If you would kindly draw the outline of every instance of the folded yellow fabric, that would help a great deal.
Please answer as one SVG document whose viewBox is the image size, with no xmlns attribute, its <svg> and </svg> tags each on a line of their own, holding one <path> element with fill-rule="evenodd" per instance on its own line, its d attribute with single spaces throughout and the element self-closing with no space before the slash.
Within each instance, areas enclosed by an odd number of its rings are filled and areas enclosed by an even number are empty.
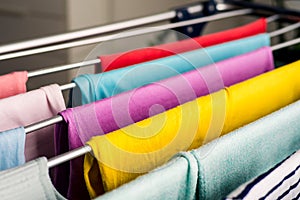
<svg viewBox="0 0 300 200">
<path fill-rule="evenodd" d="M 249 123 L 297 100 L 300 99 L 300 61 L 298 61 L 283 67 L 256 77 L 209 95 L 205 96 L 184 104 L 160 114 L 136 123 L 106 135 L 93 137 L 87 144 L 92 147 L 94 155 L 86 154 L 84 164 L 84 175 L 90 195 L 93 198 L 99 195 L 99 189 L 101 184 L 101 176 L 105 191 L 111 190 L 135 178 L 141 174 L 145 173 L 166 162 L 175 154 L 180 151 L 184 151 L 196 148 L 220 136 Z"/>
</svg>

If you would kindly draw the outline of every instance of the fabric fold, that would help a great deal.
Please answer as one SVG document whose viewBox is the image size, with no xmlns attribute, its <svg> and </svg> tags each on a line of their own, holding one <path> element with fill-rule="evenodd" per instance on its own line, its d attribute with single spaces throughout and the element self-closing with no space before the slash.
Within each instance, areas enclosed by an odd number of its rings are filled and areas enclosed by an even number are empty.
<svg viewBox="0 0 300 200">
<path fill-rule="evenodd" d="M 154 200 L 153 199 L 160 200 L 158 199 L 165 200 L 165 199 L 174 200 L 182 199 L 189 200 L 194 200 L 196 195 L 197 180 L 198 172 L 198 168 L 196 159 L 190 154 L 186 152 L 182 152 L 178 157 L 173 159 L 165 165 L 158 168 L 154 170 L 143 176 L 141 176 L 135 180 L 117 189 L 103 195 L 94 200 L 125 199 Z"/>
<path fill-rule="evenodd" d="M 47 163 L 47 159 L 43 157 L 29 162 L 24 165 L 11 169 L 0 172 L 0 195 L 2 200 L 12 200 L 10 199 L 19 200 L 29 199 L 36 200 L 47 199 L 64 200 L 65 198 L 58 193 L 53 186 L 49 177 Z"/>
<path fill-rule="evenodd" d="M 64 101 L 61 90 L 57 84 L 46 86 L 39 89 L 30 91 L 26 93 L 6 98 L 0 100 L 0 131 L 3 131 L 11 129 L 22 126 L 26 126 L 40 121 L 48 119 L 58 114 L 58 112 L 62 111 L 66 109 Z M 40 156 L 50 157 L 54 156 L 54 126 L 48 126 L 48 127 L 38 130 L 26 135 L 25 150 L 25 154 L 26 160 L 31 160 Z"/>
<path fill-rule="evenodd" d="M 206 47 L 223 43 L 247 37 L 266 32 L 267 23 L 266 19 L 262 18 L 251 23 L 235 28 L 194 38 L 188 39 L 181 41 L 164 44 L 155 46 L 138 49 L 122 53 L 118 53 L 109 55 L 105 55 L 99 56 L 101 61 L 102 71 L 108 71 L 148 61 L 165 57 L 184 52 Z"/>
<path fill-rule="evenodd" d="M 204 49 L 196 50 L 159 59 L 127 67 L 98 74 L 84 74 L 79 76 L 73 80 L 77 84 L 78 89 L 73 90 L 72 101 L 73 107 L 80 105 L 89 103 L 116 95 L 139 87 L 184 73 L 217 62 L 236 56 L 256 50 L 262 47 L 270 45 L 270 39 L 268 34 L 260 34 L 255 36 L 229 42 L 219 45 L 212 46 Z"/>
<path fill-rule="evenodd" d="M 278 163 L 294 152 L 300 149 L 300 136 L 299 134 L 300 126 L 299 122 L 300 118 L 300 100 L 262 118 L 232 132 L 207 144 L 196 150 L 190 152 L 197 158 L 199 171 L 198 178 L 198 190 L 197 188 L 198 199 L 222 199 L 232 191 L 244 183 L 274 167 Z M 263 195 L 263 191 L 267 189 L 266 187 L 260 187 L 256 190 Z M 268 187 L 276 183 L 274 180 Z M 269 198 L 273 200 L 278 198 Z M 258 198 L 249 198 L 252 199 L 260 199 Z"/>
<path fill-rule="evenodd" d="M 18 127 L 20 128 L 17 128 L 2 132 L 0 132 L 0 170 L 4 170 L 15 167 L 21 165 L 25 163 L 25 131 L 23 127 Z"/>
<path fill-rule="evenodd" d="M 109 191 L 163 164 L 175 154 L 180 151 L 194 149 L 210 141 L 235 129 L 254 121 L 291 103 L 292 103 L 300 98 L 300 81 L 298 78 L 300 60 L 283 67 L 226 88 L 210 95 L 204 96 L 167 111 L 108 134 L 100 136 L 93 137 L 87 144 L 91 146 L 95 157 L 90 156 L 89 160 L 94 162 L 84 163 L 85 182 L 102 178 L 103 184 L 105 191 Z M 88 188 L 91 194 L 99 194 L 98 188 Z M 98 169 L 98 173 L 88 173 L 92 170 Z M 96 176 L 101 173 L 101 177 Z"/>
<path fill-rule="evenodd" d="M 300 187 L 299 181 L 300 177 L 300 150 L 291 155 L 271 169 L 264 173 L 243 184 L 231 193 L 226 197 L 227 200 L 234 199 L 246 199 L 244 200 L 253 199 L 299 199 L 300 195 L 299 191 Z M 292 125 L 295 130 L 299 131 L 298 125 L 293 120 Z M 288 121 L 289 125 L 288 130 L 291 130 L 291 121 Z M 294 131 L 293 133 L 289 132 L 289 136 L 291 134 L 295 135 Z M 299 121 L 299 115 L 295 118 Z M 294 111 L 288 111 L 291 112 L 296 112 Z M 299 140 L 294 139 L 298 142 Z M 299 107 L 299 102 L 297 106 Z M 289 118 L 291 116 L 286 116 Z M 297 111 L 299 112 L 299 108 Z"/>
<path fill-rule="evenodd" d="M 17 72 L 14 72 L 0 76 L 0 99 L 12 96 L 26 92 L 26 83 L 28 79 L 27 75 L 27 71 L 21 71 Z"/>
<path fill-rule="evenodd" d="M 176 161 L 182 158 L 182 154 L 188 155 L 190 164 L 193 159 L 197 164 L 192 166 L 199 172 L 189 179 L 193 184 L 197 176 L 197 190 L 193 199 L 221 199 L 236 187 L 250 179 L 252 180 L 242 185 L 228 196 L 227 199 L 258 199 L 266 197 L 270 199 L 276 199 L 283 196 L 287 199 L 291 199 L 299 194 L 296 189 L 299 183 L 299 165 L 300 153 L 299 151 L 287 158 L 285 158 L 296 150 L 300 148 L 300 136 L 299 134 L 300 126 L 298 122 L 300 118 L 300 100 L 234 131 L 211 142 L 195 150 L 177 154 L 179 157 Z M 138 197 L 130 199 L 146 199 L 144 195 L 153 191 L 157 192 L 158 196 L 151 199 L 169 199 L 167 198 L 160 198 L 160 194 L 166 194 L 165 191 L 160 191 L 160 187 L 165 181 L 173 185 L 173 178 L 165 179 L 163 175 L 174 173 L 175 178 L 178 171 L 168 167 L 174 165 L 174 158 L 167 164 L 128 183 L 97 198 L 97 200 L 108 199 L 118 199 L 122 197 Z M 158 171 L 164 174 L 154 174 Z M 260 174 L 267 170 L 266 174 Z M 135 190 L 138 186 L 139 191 Z M 145 190 L 149 192 L 142 192 Z"/>
<path fill-rule="evenodd" d="M 180 75 L 130 91 L 90 104 L 68 109 L 60 113 L 64 117 L 64 122 L 58 123 L 55 132 L 56 138 L 56 156 L 70 150 L 83 146 L 92 136 L 105 134 L 155 115 L 197 98 L 216 91 L 225 87 L 255 76 L 273 69 L 274 67 L 272 52 L 270 47 L 264 47 L 255 51 L 232 58 Z M 61 191 L 68 190 L 69 197 L 79 197 L 78 193 L 85 194 L 81 190 L 85 189 L 83 177 L 83 158 L 80 158 L 70 161 L 71 169 L 62 169 L 69 166 L 66 164 L 58 169 L 55 184 Z M 69 181 L 71 186 L 67 186 Z"/>
</svg>

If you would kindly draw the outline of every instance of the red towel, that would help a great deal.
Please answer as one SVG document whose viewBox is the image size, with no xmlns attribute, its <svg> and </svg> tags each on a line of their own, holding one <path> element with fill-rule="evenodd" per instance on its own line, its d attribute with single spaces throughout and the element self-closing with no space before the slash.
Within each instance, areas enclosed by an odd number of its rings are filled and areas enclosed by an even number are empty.
<svg viewBox="0 0 300 200">
<path fill-rule="evenodd" d="M 28 79 L 26 71 L 21 71 L 19 72 L 14 72 L 4 75 L 0 76 L 0 99 L 26 92 L 26 83 Z"/>
<path fill-rule="evenodd" d="M 105 55 L 99 56 L 101 63 L 102 67 L 102 71 L 108 71 L 148 61 L 169 56 L 180 53 L 214 45 L 239 39 L 246 37 L 255 35 L 261 33 L 265 33 L 267 25 L 266 19 L 262 18 L 246 25 L 228 30 L 202 36 L 196 38 L 179 41 L 156 46 L 138 49 L 130 51 L 123 53 L 118 53 L 109 55 Z"/>
</svg>

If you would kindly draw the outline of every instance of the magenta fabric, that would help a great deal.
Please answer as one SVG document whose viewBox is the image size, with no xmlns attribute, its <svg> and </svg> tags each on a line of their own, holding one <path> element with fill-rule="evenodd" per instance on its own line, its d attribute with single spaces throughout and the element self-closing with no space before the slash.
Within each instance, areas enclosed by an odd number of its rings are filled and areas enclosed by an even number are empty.
<svg viewBox="0 0 300 200">
<path fill-rule="evenodd" d="M 274 67 L 272 52 L 269 47 L 264 47 L 255 51 L 235 57 L 198 69 L 154 83 L 108 98 L 78 107 L 68 109 L 60 113 L 64 117 L 64 122 L 57 124 L 55 132 L 56 138 L 56 153 L 60 154 L 82 146 L 93 136 L 98 135 L 105 134 L 160 113 L 201 96 L 217 91 L 223 88 L 250 78 L 273 69 Z M 57 168 L 56 175 L 55 184 L 59 191 L 64 194 L 70 199 L 85 199 L 89 197 L 85 187 L 82 165 L 83 165 L 83 157 L 71 160 L 71 167 L 66 162 L 63 167 Z M 69 182 L 70 186 L 65 184 Z"/>
</svg>

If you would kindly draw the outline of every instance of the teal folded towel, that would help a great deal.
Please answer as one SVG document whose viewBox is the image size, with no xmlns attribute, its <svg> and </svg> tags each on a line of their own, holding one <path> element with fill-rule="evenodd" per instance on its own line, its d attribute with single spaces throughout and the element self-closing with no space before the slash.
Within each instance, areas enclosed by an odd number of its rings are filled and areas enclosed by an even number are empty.
<svg viewBox="0 0 300 200">
<path fill-rule="evenodd" d="M 185 200 L 194 200 L 196 193 L 197 175 L 198 173 L 197 162 L 192 154 L 188 153 L 180 153 L 180 156 L 173 159 L 169 162 L 163 166 L 158 168 L 153 171 L 141 176 L 134 180 L 116 189 L 101 196 L 96 198 L 96 200 L 126 199 L 129 200 L 133 199 L 144 200 L 167 200 L 176 200 L 180 199 Z"/>
<path fill-rule="evenodd" d="M 203 200 L 207 199 L 214 200 L 223 198 L 242 184 L 270 169 L 285 158 L 300 148 L 300 100 L 284 108 L 226 135 L 207 144 L 196 150 L 191 151 L 198 161 L 199 173 L 197 190 L 199 199 Z"/>
<path fill-rule="evenodd" d="M 268 34 L 260 34 L 255 36 L 245 38 L 213 46 L 203 49 L 196 50 L 143 63 L 134 65 L 128 67 L 110 71 L 99 74 L 87 74 L 81 75 L 73 80 L 78 87 L 73 90 L 73 93 L 70 99 L 73 107 L 84 104 L 86 104 L 112 96 L 127 91 L 155 82 L 171 77 L 223 60 L 246 53 L 253 51 L 262 47 L 270 45 L 270 39 Z"/>
</svg>

